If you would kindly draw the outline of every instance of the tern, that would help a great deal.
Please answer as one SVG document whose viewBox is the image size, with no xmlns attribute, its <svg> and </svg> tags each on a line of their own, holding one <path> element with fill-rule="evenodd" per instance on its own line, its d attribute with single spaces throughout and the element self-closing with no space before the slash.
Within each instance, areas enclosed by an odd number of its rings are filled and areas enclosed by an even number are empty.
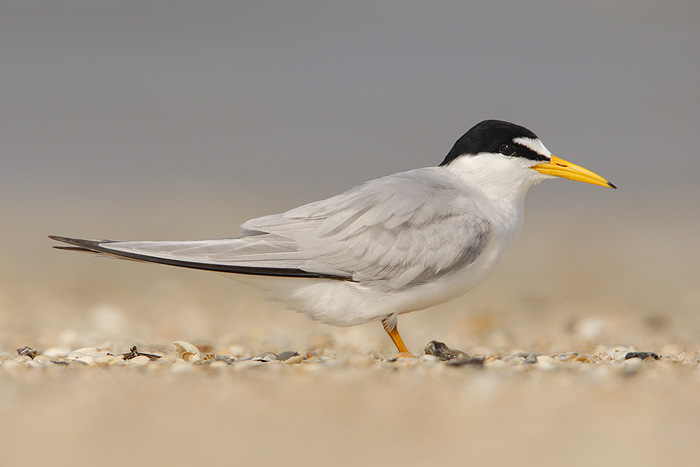
<svg viewBox="0 0 700 467">
<path fill-rule="evenodd" d="M 440 165 L 412 170 L 369 181 L 334 197 L 304 205 L 283 213 L 255 218 L 242 224 L 238 237 L 198 241 L 131 241 L 91 240 L 54 236 L 49 238 L 72 245 L 55 248 L 92 252 L 113 257 L 218 272 L 258 289 L 266 298 L 283 302 L 288 308 L 304 313 L 308 318 L 337 326 L 352 326 L 380 320 L 402 357 L 410 354 L 397 329 L 397 315 L 428 308 L 460 296 L 481 282 L 494 268 L 515 239 L 523 220 L 524 197 L 530 187 L 544 180 L 558 177 L 614 188 L 613 184 L 593 172 L 554 156 L 533 132 L 519 125 L 497 120 L 487 120 L 479 123 L 458 139 Z"/>
</svg>

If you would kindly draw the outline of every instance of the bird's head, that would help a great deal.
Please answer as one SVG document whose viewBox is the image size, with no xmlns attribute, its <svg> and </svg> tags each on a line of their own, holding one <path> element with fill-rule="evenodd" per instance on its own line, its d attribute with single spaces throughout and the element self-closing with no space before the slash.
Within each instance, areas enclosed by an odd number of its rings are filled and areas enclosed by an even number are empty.
<svg viewBox="0 0 700 467">
<path fill-rule="evenodd" d="M 554 156 L 533 132 L 521 126 L 499 120 L 488 120 L 478 123 L 458 140 L 440 165 L 447 167 L 460 178 L 471 184 L 497 196 L 502 192 L 523 196 L 530 186 L 545 179 L 559 177 L 614 188 L 613 184 L 587 169 Z"/>
</svg>

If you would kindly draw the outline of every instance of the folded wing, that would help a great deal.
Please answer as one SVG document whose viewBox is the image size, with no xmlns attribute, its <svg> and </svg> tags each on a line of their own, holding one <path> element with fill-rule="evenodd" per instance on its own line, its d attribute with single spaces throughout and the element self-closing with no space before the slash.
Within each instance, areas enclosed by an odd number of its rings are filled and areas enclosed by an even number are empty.
<svg viewBox="0 0 700 467">
<path fill-rule="evenodd" d="M 51 237 L 70 244 L 75 248 L 133 259 L 222 272 L 265 275 L 326 278 L 353 281 L 390 290 L 414 286 L 470 264 L 477 258 L 489 241 L 490 226 L 476 207 L 474 194 L 467 192 L 459 182 L 447 176 L 442 168 L 427 168 L 401 173 L 368 182 L 338 196 L 302 206 L 284 213 L 250 220 L 241 226 L 240 238 L 177 242 L 122 242 L 70 239 L 63 237 Z"/>
</svg>

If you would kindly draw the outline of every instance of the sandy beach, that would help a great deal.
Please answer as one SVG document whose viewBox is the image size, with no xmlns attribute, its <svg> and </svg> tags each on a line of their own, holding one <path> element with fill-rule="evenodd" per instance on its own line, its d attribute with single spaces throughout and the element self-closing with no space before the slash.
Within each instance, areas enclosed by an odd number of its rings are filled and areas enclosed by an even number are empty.
<svg viewBox="0 0 700 467">
<path fill-rule="evenodd" d="M 420 359 L 391 361 L 395 351 L 378 323 L 344 329 L 327 327 L 261 298 L 254 291 L 218 275 L 51 250 L 51 242 L 37 235 L 54 222 L 61 224 L 57 214 L 46 213 L 27 225 L 27 236 L 36 237 L 40 248 L 3 250 L 0 368 L 0 407 L 5 464 L 102 465 L 220 464 L 224 459 L 236 465 L 382 465 L 660 465 L 692 465 L 698 451 L 694 441 L 700 418 L 700 326 L 696 268 L 698 251 L 669 247 L 651 266 L 639 255 L 658 233 L 600 220 L 600 230 L 579 231 L 578 220 L 553 219 L 525 229 L 507 259 L 486 282 L 466 296 L 432 309 L 402 316 L 398 324 L 409 347 Z M 482 364 L 452 365 L 424 354 L 425 345 L 434 338 L 483 360 Z M 531 248 L 545 234 L 575 243 L 583 254 L 569 255 L 555 249 Z M 123 360 L 131 347 L 163 357 L 153 361 L 145 357 Z M 255 361 L 265 351 L 282 355 L 299 354 L 286 361 Z M 196 346 L 196 358 L 177 350 L 175 340 Z M 691 244 L 692 229 L 677 231 L 678 244 Z M 652 352 L 660 358 L 625 358 L 629 352 Z M 37 351 L 33 359 L 16 351 L 25 345 Z M 116 218 L 102 227 L 119 230 Z M 84 220 L 75 229 L 95 230 Z"/>
</svg>

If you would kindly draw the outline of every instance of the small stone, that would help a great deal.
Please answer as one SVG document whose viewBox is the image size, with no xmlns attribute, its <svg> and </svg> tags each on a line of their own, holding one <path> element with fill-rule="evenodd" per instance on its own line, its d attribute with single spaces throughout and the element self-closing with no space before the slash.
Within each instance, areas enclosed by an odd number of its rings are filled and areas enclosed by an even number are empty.
<svg viewBox="0 0 700 467">
<path fill-rule="evenodd" d="M 37 351 L 27 346 L 24 347 L 20 348 L 17 349 L 18 354 L 21 356 L 27 356 L 33 359 L 37 356 Z"/>
<path fill-rule="evenodd" d="M 95 357 L 88 355 L 82 355 L 80 356 L 71 360 L 74 362 L 81 363 L 88 366 L 96 366 L 94 359 Z"/>
<path fill-rule="evenodd" d="M 52 347 L 42 352 L 42 354 L 50 358 L 59 358 L 68 356 L 71 351 L 70 348 L 64 347 Z"/>
<path fill-rule="evenodd" d="M 503 360 L 499 359 L 494 359 L 483 363 L 484 366 L 491 369 L 492 368 L 504 368 L 510 366 L 509 363 Z M 452 364 L 452 362 L 449 363 Z"/>
<path fill-rule="evenodd" d="M 537 362 L 535 366 L 543 370 L 549 370 L 554 369 L 557 365 L 556 360 L 550 356 L 545 355 L 541 355 L 537 357 Z"/>
<path fill-rule="evenodd" d="M 51 363 L 44 361 L 29 360 L 25 362 L 26 366 L 34 368 L 39 368 L 47 366 Z"/>
<path fill-rule="evenodd" d="M 184 361 L 194 363 L 199 361 L 203 358 L 198 354 L 190 352 L 184 352 L 181 357 Z"/>
<path fill-rule="evenodd" d="M 194 354 L 201 358 L 202 355 L 199 349 L 194 345 L 188 342 L 182 341 L 176 341 L 172 343 L 175 347 L 177 354 L 182 358 L 185 353 L 189 353 Z"/>
<path fill-rule="evenodd" d="M 567 361 L 575 358 L 578 354 L 577 352 L 563 352 L 559 354 L 555 357 L 560 361 Z"/>
<path fill-rule="evenodd" d="M 225 363 L 226 364 L 230 364 L 235 363 L 236 359 L 229 355 L 216 355 L 214 359 L 216 361 L 220 361 Z"/>
<path fill-rule="evenodd" d="M 580 354 L 576 356 L 574 360 L 578 362 L 587 363 L 595 363 L 595 359 L 593 357 L 586 355 Z"/>
<path fill-rule="evenodd" d="M 51 358 L 45 355 L 41 354 L 38 354 L 34 359 L 34 361 L 42 364 L 46 364 L 51 363 Z"/>
<path fill-rule="evenodd" d="M 119 356 L 111 355 L 104 355 L 106 356 L 94 357 L 94 362 L 96 366 L 102 367 L 106 367 L 120 364 L 125 361 L 122 356 L 118 355 Z"/>
<path fill-rule="evenodd" d="M 534 354 L 530 353 L 525 356 L 523 361 L 521 362 L 524 364 L 533 364 L 537 363 L 537 356 Z"/>
<path fill-rule="evenodd" d="M 620 361 L 624 360 L 627 353 L 636 351 L 635 349 L 630 347 L 624 347 L 620 346 L 618 347 L 614 347 L 605 351 L 613 360 Z"/>
<path fill-rule="evenodd" d="M 250 368 L 266 367 L 268 362 L 267 361 L 263 361 L 252 359 L 247 360 L 240 360 L 234 365 L 232 365 L 232 368 L 239 370 Z"/>
<path fill-rule="evenodd" d="M 278 359 L 282 361 L 288 360 L 290 358 L 299 355 L 299 353 L 295 351 L 286 350 L 288 351 L 283 351 L 278 354 Z"/>
<path fill-rule="evenodd" d="M 147 364 L 151 361 L 147 356 L 138 356 L 131 359 L 127 360 L 128 364 L 134 366 L 143 366 Z"/>
<path fill-rule="evenodd" d="M 94 357 L 98 357 L 103 356 L 111 354 L 107 350 L 92 347 L 88 347 L 86 348 L 82 348 L 72 351 L 68 356 L 68 358 L 76 358 L 79 356 L 86 355 Z"/>
<path fill-rule="evenodd" d="M 629 352 L 625 355 L 624 359 L 626 360 L 636 358 L 638 358 L 642 360 L 651 359 L 657 360 L 661 358 L 656 353 L 650 352 Z"/>
<path fill-rule="evenodd" d="M 468 357 L 467 353 L 460 350 L 451 349 L 445 344 L 435 340 L 431 340 L 426 346 L 424 350 L 425 354 L 432 355 L 438 357 L 441 361 L 446 361 L 458 358 L 463 358 Z"/>
<path fill-rule="evenodd" d="M 253 358 L 254 361 L 260 362 L 264 362 L 279 361 L 280 359 L 277 354 L 276 354 L 272 352 L 265 352 Z"/>
<path fill-rule="evenodd" d="M 298 364 L 303 362 L 303 356 L 299 354 L 292 356 L 284 360 L 283 359 L 283 363 L 288 364 Z"/>
</svg>

